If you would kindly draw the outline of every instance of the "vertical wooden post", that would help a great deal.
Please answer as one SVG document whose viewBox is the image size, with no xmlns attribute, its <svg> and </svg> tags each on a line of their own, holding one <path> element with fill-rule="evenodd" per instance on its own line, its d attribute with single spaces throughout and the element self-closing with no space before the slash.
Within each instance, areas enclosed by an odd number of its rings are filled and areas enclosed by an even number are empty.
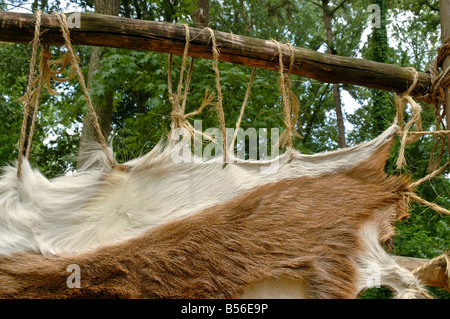
<svg viewBox="0 0 450 319">
<path fill-rule="evenodd" d="M 440 0 L 440 12 L 441 32 L 441 36 L 442 44 L 448 38 L 450 37 L 450 0 Z M 446 118 L 447 130 L 450 129 L 450 90 L 447 90 L 446 95 Z M 450 67 L 450 56 L 444 60 L 443 64 L 443 68 L 445 69 Z M 448 143 L 449 155 L 450 157 L 450 135 L 448 138 Z"/>
</svg>

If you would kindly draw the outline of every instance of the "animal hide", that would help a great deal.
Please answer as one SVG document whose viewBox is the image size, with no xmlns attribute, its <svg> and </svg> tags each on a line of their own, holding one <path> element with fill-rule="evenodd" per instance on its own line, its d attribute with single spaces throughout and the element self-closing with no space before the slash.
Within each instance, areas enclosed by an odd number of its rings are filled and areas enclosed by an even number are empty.
<svg viewBox="0 0 450 319">
<path fill-rule="evenodd" d="M 19 252 L 32 251 L 44 254 L 75 254 L 95 249 L 103 245 L 121 242 L 139 235 L 153 228 L 174 220 L 178 220 L 232 199 L 248 191 L 269 183 L 306 176 L 315 177 L 347 170 L 372 157 L 375 151 L 392 139 L 399 127 L 393 126 L 376 139 L 351 148 L 317 155 L 304 155 L 294 151 L 282 155 L 270 161 L 240 161 L 224 166 L 221 162 L 196 160 L 191 163 L 174 163 L 171 156 L 174 147 L 159 145 L 148 154 L 124 164 L 129 167 L 129 171 L 113 170 L 108 166 L 105 157 L 99 161 L 102 165 L 68 176 L 62 176 L 49 180 L 24 161 L 22 169 L 22 178 L 17 178 L 15 166 L 5 167 L 0 182 L 0 255 L 8 255 Z M 327 195 L 327 186 L 319 192 Z M 266 173 L 272 168 L 277 168 L 270 174 Z M 99 152 L 95 155 L 101 157 L 103 153 Z"/>
<path fill-rule="evenodd" d="M 344 165 L 342 161 L 349 160 L 362 149 L 350 150 L 330 156 L 312 157 L 310 163 L 314 173 L 280 179 L 251 189 L 223 203 L 211 206 L 196 213 L 180 213 L 163 224 L 125 242 L 104 246 L 96 250 L 72 256 L 46 256 L 29 253 L 0 258 L 0 298 L 236 298 L 249 296 L 258 284 L 267 280 L 276 283 L 297 283 L 307 298 L 355 298 L 361 289 L 373 285 L 371 269 L 377 269 L 378 285 L 390 285 L 400 297 L 418 297 L 423 290 L 421 285 L 408 270 L 400 268 L 380 245 L 392 239 L 394 222 L 407 216 L 407 209 L 401 192 L 408 191 L 409 180 L 400 176 L 388 176 L 383 170 L 392 142 L 384 142 L 356 165 Z M 67 288 L 67 267 L 75 264 L 80 268 L 81 288 Z M 96 184 L 109 190 L 124 183 L 122 174 L 115 179 L 104 178 L 104 183 Z M 119 189 L 112 194 L 96 192 L 95 196 L 118 196 L 124 201 Z M 158 173 L 173 172 L 155 162 Z M 149 165 L 142 171 L 151 171 L 151 162 L 143 160 L 143 165 Z M 326 169 L 318 169 L 317 161 L 328 164 Z M 122 196 L 132 196 L 133 187 Z M 172 189 L 185 186 L 177 183 Z M 171 200 L 177 202 L 179 198 L 173 196 Z M 80 224 L 84 226 L 84 219 L 79 219 Z M 152 177 L 160 176 L 155 171 Z"/>
</svg>

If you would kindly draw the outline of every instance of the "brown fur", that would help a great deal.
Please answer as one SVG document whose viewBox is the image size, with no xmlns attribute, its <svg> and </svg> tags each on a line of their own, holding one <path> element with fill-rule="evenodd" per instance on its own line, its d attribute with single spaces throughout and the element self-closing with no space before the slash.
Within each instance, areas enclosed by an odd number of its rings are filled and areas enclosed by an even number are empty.
<svg viewBox="0 0 450 319">
<path fill-rule="evenodd" d="M 361 249 L 358 231 L 365 221 L 374 220 L 378 226 L 380 240 L 387 241 L 393 234 L 393 224 L 396 219 L 405 217 L 407 210 L 399 193 L 407 188 L 408 181 L 401 177 L 388 177 L 383 170 L 391 145 L 385 145 L 371 158 L 349 170 L 318 177 L 305 177 L 268 184 L 248 192 L 230 201 L 181 220 L 168 223 L 132 240 L 73 257 L 63 256 L 49 257 L 27 254 L 0 259 L 0 297 L 5 298 L 238 298 L 248 286 L 265 278 L 289 278 L 302 281 L 309 297 L 314 298 L 354 298 L 358 292 L 356 288 L 357 274 L 352 259 Z M 69 274 L 66 269 L 69 264 L 78 264 L 81 269 L 81 288 L 68 288 L 65 283 Z"/>
</svg>

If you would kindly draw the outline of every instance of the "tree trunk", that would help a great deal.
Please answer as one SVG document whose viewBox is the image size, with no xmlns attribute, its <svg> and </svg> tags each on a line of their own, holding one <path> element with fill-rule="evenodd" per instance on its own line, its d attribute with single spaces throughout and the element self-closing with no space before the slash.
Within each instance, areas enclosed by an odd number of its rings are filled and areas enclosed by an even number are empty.
<svg viewBox="0 0 450 319">
<path fill-rule="evenodd" d="M 337 120 L 338 129 L 339 147 L 344 149 L 346 146 L 345 128 L 344 123 L 341 102 L 340 90 L 339 85 L 335 83 L 333 86 L 333 95 L 334 101 Z M 330 11 L 328 5 L 329 0 L 322 0 L 323 17 L 324 19 L 327 38 L 328 52 L 330 54 L 335 55 L 336 53 L 333 42 L 333 37 L 331 23 L 331 16 Z"/>
<path fill-rule="evenodd" d="M 99 119 L 101 129 L 106 140 L 107 140 L 110 134 L 112 117 L 114 92 L 114 88 L 108 88 L 109 90 L 105 92 L 105 97 L 100 102 L 93 105 Z M 92 142 L 98 142 L 99 138 L 93 124 L 92 118 L 87 113 L 83 121 L 83 126 L 78 157 L 77 167 L 83 166 L 83 154 L 88 150 L 89 146 Z M 119 15 L 120 0 L 95 0 L 95 12 L 97 13 L 111 15 Z M 87 83 L 88 87 L 91 85 L 92 81 L 93 72 L 99 69 L 101 60 L 102 48 L 100 47 L 92 47 Z"/>
<path fill-rule="evenodd" d="M 40 0 L 34 0 L 31 6 L 31 9 L 34 13 L 36 10 L 40 10 L 45 11 L 45 9 L 47 9 L 48 4 L 48 0 L 44 0 L 38 1 Z"/>
<path fill-rule="evenodd" d="M 441 39 L 443 43 L 450 36 L 450 0 L 440 0 L 440 11 L 441 33 Z M 450 130 L 450 91 L 447 89 L 446 98 L 446 118 L 447 130 Z M 443 65 L 444 70 L 450 67 L 450 56 L 444 60 Z M 450 155 L 450 136 L 448 136 L 448 143 L 449 157 Z"/>
<path fill-rule="evenodd" d="M 375 4 L 380 7 L 380 23 L 378 26 L 372 25 L 372 33 L 369 46 L 369 59 L 378 62 L 387 63 L 388 59 L 388 53 L 389 45 L 386 24 L 387 4 L 386 0 L 375 0 Z M 390 101 L 388 93 L 383 91 L 373 90 L 372 93 L 372 102 L 373 128 L 372 132 L 373 136 L 376 136 L 385 130 L 389 123 L 385 120 L 391 117 L 390 110 L 389 112 Z"/>
<path fill-rule="evenodd" d="M 197 0 L 197 8 L 192 14 L 192 18 L 194 23 L 194 27 L 200 28 L 204 27 L 208 27 L 210 22 L 210 7 L 209 0 Z"/>
</svg>

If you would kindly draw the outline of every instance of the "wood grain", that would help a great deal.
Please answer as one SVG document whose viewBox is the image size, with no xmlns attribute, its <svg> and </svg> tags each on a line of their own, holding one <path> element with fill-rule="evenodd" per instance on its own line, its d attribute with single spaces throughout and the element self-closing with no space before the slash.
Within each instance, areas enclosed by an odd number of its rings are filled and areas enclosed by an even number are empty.
<svg viewBox="0 0 450 319">
<path fill-rule="evenodd" d="M 73 44 L 110 47 L 134 50 L 147 50 L 182 55 L 185 37 L 183 26 L 168 23 L 124 18 L 92 13 L 80 13 L 80 28 L 71 28 L 71 37 Z M 411 71 L 402 67 L 360 59 L 326 54 L 294 46 L 295 62 L 292 73 L 298 75 L 328 83 L 338 83 L 355 85 L 395 92 L 404 92 L 411 85 L 413 78 Z M 271 41 L 215 31 L 215 35 L 220 53 L 219 60 L 226 62 L 273 70 L 278 70 L 278 61 L 276 44 Z M 29 43 L 33 36 L 35 18 L 32 14 L 5 12 L 0 12 L 0 41 L 19 43 Z M 197 28 L 190 28 L 191 41 L 189 55 L 197 58 L 212 59 L 210 35 L 206 30 Z M 63 41 L 55 15 L 43 15 L 41 30 L 43 30 L 41 41 L 48 44 L 62 45 Z M 430 78 L 427 73 L 419 72 L 419 81 L 413 94 L 424 94 L 430 85 Z M 287 45 L 281 44 L 285 66 L 289 65 L 290 53 Z"/>
</svg>

